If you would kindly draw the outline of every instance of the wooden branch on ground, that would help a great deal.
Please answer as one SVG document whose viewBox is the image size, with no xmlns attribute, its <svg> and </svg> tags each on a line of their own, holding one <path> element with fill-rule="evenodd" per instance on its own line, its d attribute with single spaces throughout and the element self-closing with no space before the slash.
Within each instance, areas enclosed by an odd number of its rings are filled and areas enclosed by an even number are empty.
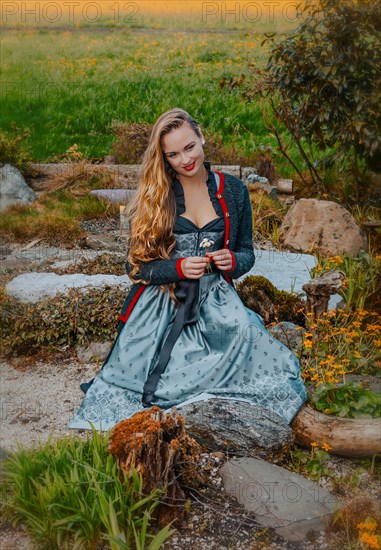
<svg viewBox="0 0 381 550">
<path fill-rule="evenodd" d="M 335 455 L 349 457 L 356 457 L 369 456 L 375 454 L 381 454 L 381 418 L 359 419 L 343 418 L 326 415 L 314 410 L 308 406 L 304 406 L 296 416 L 291 425 L 294 433 L 296 443 L 303 447 L 311 448 L 311 443 L 315 442 L 321 445 L 325 443 L 331 447 L 330 453 Z"/>
</svg>

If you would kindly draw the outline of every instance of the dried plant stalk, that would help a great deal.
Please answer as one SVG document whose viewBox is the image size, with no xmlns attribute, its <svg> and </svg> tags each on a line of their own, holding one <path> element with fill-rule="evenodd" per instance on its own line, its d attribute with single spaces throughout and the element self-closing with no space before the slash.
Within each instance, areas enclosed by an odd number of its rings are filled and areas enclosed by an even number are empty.
<svg viewBox="0 0 381 550">
<path fill-rule="evenodd" d="M 142 474 L 144 491 L 147 495 L 155 488 L 165 489 L 165 495 L 158 509 L 158 519 L 160 524 L 165 524 L 174 519 L 183 519 L 185 515 L 185 506 L 186 498 L 181 483 L 192 486 L 199 485 L 203 479 L 197 468 L 201 449 L 197 442 L 186 434 L 183 419 L 174 408 L 169 414 L 155 406 L 149 409 L 137 413 L 130 418 L 119 422 L 113 429 L 109 443 L 109 450 L 116 458 L 119 465 L 126 473 L 133 468 Z"/>
</svg>

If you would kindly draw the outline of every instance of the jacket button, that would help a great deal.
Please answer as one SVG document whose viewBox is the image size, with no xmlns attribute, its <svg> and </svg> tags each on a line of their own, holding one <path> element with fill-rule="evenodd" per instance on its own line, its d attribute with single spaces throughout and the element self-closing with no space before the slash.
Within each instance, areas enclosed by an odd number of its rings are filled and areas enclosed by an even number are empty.
<svg viewBox="0 0 381 550">
<path fill-rule="evenodd" d="M 229 240 L 227 240 L 226 243 L 227 246 L 229 244 Z"/>
<path fill-rule="evenodd" d="M 229 212 L 226 212 L 225 216 L 228 217 L 230 216 Z"/>
<path fill-rule="evenodd" d="M 217 198 L 220 199 L 222 198 L 222 195 L 221 194 L 217 194 Z"/>
</svg>

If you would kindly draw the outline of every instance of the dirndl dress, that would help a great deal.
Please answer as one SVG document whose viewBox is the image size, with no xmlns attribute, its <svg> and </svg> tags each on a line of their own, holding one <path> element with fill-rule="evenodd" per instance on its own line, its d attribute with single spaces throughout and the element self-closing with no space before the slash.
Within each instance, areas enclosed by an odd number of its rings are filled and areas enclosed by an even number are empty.
<svg viewBox="0 0 381 550">
<path fill-rule="evenodd" d="M 148 285 L 145 289 L 116 339 L 109 357 L 87 391 L 69 426 L 78 429 L 90 429 L 90 421 L 97 429 L 106 430 L 144 408 L 142 397 L 149 378 L 162 360 L 166 347 L 165 369 L 158 378 L 151 404 L 166 409 L 202 399 L 220 397 L 252 402 L 279 415 L 289 423 L 306 400 L 306 391 L 300 375 L 300 366 L 296 355 L 267 331 L 259 314 L 245 307 L 234 287 L 226 281 L 220 270 L 215 268 L 211 273 L 207 272 L 198 280 L 185 280 L 177 283 L 177 288 L 190 283 L 183 293 L 189 306 L 180 328 L 168 346 L 174 326 L 178 322 L 179 314 L 168 292 L 164 292 L 156 285 Z M 223 248 L 225 226 L 223 218 L 219 217 L 199 228 L 188 218 L 178 215 L 175 221 L 174 232 L 177 242 L 171 258 L 204 255 L 205 248 L 200 248 L 206 238 L 211 244 L 209 251 Z"/>
</svg>

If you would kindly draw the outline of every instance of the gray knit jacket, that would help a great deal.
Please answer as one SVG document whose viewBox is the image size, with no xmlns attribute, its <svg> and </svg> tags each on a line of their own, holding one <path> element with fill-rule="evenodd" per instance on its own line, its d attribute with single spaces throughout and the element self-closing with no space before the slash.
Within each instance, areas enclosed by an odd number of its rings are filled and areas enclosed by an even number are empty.
<svg viewBox="0 0 381 550">
<path fill-rule="evenodd" d="M 231 271 L 221 271 L 222 274 L 231 285 L 233 285 L 232 279 L 238 278 L 252 268 L 255 260 L 252 235 L 252 212 L 248 190 L 245 184 L 238 178 L 229 174 L 218 172 L 220 183 L 218 191 L 216 193 L 216 182 L 209 162 L 203 161 L 208 173 L 207 183 L 210 199 L 218 215 L 224 217 L 225 223 L 225 231 L 224 248 L 228 248 L 232 256 L 233 264 Z M 145 280 L 150 281 L 149 285 L 159 285 L 177 282 L 186 278 L 181 269 L 182 258 L 177 259 L 160 259 L 142 263 L 138 275 Z M 123 304 L 119 320 L 118 333 L 120 331 L 147 285 L 140 283 L 133 283 Z M 176 216 L 185 212 L 184 192 L 180 181 L 176 178 L 173 182 L 176 200 Z M 127 274 L 131 273 L 132 267 L 127 260 L 126 267 Z"/>
</svg>

